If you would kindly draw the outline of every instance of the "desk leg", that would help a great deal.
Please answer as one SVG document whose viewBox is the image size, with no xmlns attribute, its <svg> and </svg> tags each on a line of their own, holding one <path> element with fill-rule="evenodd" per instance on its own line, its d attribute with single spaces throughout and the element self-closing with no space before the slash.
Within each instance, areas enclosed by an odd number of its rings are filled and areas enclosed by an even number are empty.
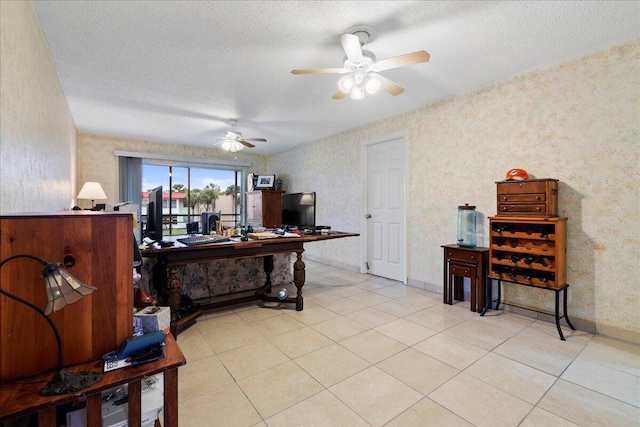
<svg viewBox="0 0 640 427">
<path fill-rule="evenodd" d="M 57 427 L 56 420 L 56 406 L 48 406 L 38 411 L 38 427 Z"/>
<path fill-rule="evenodd" d="M 305 282 L 305 265 L 302 259 L 302 254 L 304 250 L 296 251 L 297 260 L 294 263 L 294 283 L 297 289 L 296 304 L 296 311 L 303 311 L 303 305 L 302 288 Z"/>
<path fill-rule="evenodd" d="M 484 275 L 484 271 L 480 271 L 480 275 L 477 278 L 477 302 L 476 300 L 477 308 L 477 312 L 481 312 L 486 304 L 486 276 Z"/>
<path fill-rule="evenodd" d="M 87 399 L 87 427 L 102 427 L 102 419 L 101 415 L 102 405 L 101 393 L 95 393 L 88 396 Z"/>
<path fill-rule="evenodd" d="M 141 422 L 142 409 L 141 408 L 141 382 L 142 381 L 139 380 L 128 383 L 128 418 L 129 426 L 140 426 Z"/>
<path fill-rule="evenodd" d="M 452 275 L 453 277 L 453 300 L 460 301 L 464 301 L 464 277 L 456 275 Z"/>
<path fill-rule="evenodd" d="M 177 315 L 181 302 L 181 282 L 177 275 L 177 266 L 168 266 L 168 276 L 165 287 L 168 302 L 171 312 L 171 331 L 173 336 L 176 337 L 178 333 L 176 324 L 177 320 Z"/>
<path fill-rule="evenodd" d="M 263 258 L 263 264 L 266 277 L 265 285 L 264 290 L 265 293 L 271 293 L 272 289 L 271 273 L 272 273 L 274 266 L 274 259 L 273 255 L 268 255 Z"/>
<path fill-rule="evenodd" d="M 445 249 L 443 269 L 443 303 L 446 304 L 451 304 L 448 297 L 449 288 L 450 284 L 449 285 L 448 268 L 448 264 L 446 256 L 446 249 Z"/>
<path fill-rule="evenodd" d="M 479 295 L 477 294 L 478 290 L 478 285 L 479 279 L 478 281 L 477 273 L 474 268 L 472 276 L 470 279 L 470 311 L 475 312 L 477 311 L 477 299 L 479 299 Z"/>
<path fill-rule="evenodd" d="M 164 427 L 178 427 L 178 368 L 169 370 L 164 373 Z"/>
</svg>

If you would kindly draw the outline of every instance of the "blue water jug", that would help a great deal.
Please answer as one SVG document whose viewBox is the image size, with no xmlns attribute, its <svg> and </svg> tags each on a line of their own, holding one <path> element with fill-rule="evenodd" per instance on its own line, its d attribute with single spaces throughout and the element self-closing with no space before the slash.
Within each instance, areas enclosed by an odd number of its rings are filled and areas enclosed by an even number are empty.
<svg viewBox="0 0 640 427">
<path fill-rule="evenodd" d="M 476 247 L 476 207 L 466 204 L 463 206 L 458 206 L 457 242 L 458 246 L 471 247 Z"/>
</svg>

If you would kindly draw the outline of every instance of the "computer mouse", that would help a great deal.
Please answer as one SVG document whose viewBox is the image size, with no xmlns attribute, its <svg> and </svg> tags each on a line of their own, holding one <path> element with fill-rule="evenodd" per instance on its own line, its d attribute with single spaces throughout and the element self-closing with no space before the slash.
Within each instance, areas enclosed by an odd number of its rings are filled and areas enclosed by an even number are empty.
<svg viewBox="0 0 640 427">
<path fill-rule="evenodd" d="M 242 236 L 241 239 L 241 241 L 248 241 L 248 237 L 244 236 Z"/>
</svg>

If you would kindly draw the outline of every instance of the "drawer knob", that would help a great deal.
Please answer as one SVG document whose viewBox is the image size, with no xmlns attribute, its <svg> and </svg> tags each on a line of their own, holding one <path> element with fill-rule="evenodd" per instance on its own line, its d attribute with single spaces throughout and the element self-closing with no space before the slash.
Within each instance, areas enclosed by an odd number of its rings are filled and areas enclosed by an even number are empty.
<svg viewBox="0 0 640 427">
<path fill-rule="evenodd" d="M 503 209 L 501 210 L 506 211 L 507 209 L 507 207 L 505 206 L 501 208 Z"/>
<path fill-rule="evenodd" d="M 471 255 L 470 257 L 471 259 L 475 259 L 474 255 Z"/>
<path fill-rule="evenodd" d="M 539 211 L 540 211 L 540 207 L 536 207 L 536 210 Z"/>
<path fill-rule="evenodd" d="M 536 200 L 540 201 L 539 200 L 541 199 L 540 196 L 536 196 Z"/>
<path fill-rule="evenodd" d="M 503 201 L 507 201 L 509 199 L 505 196 L 503 196 Z"/>
<path fill-rule="evenodd" d="M 521 183 L 520 182 L 519 187 L 523 187 L 523 184 Z"/>
</svg>

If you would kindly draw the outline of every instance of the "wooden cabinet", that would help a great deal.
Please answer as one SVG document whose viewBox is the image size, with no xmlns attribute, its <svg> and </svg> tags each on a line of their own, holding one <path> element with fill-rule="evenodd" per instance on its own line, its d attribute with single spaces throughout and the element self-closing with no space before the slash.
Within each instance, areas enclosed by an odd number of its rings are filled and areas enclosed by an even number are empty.
<svg viewBox="0 0 640 427">
<path fill-rule="evenodd" d="M 557 204 L 558 180 L 554 179 L 534 179 L 523 181 L 502 181 L 496 182 L 497 186 L 497 216 L 524 216 L 553 217 L 557 217 Z"/>
<path fill-rule="evenodd" d="M 490 217 L 490 236 L 489 277 L 515 283 L 538 287 L 554 289 L 561 289 L 567 286 L 566 279 L 566 218 L 512 218 Z"/>
<path fill-rule="evenodd" d="M 255 191 L 247 192 L 247 224 L 256 227 L 265 227 L 270 228 L 282 226 L 282 202 L 281 198 L 284 191 L 263 190 L 261 191 Z"/>
<path fill-rule="evenodd" d="M 62 262 L 68 272 L 83 282 L 98 288 L 90 295 L 50 316 L 60 332 L 63 348 L 63 363 L 66 367 L 97 358 L 114 349 L 126 339 L 132 336 L 133 308 L 133 216 L 129 213 L 112 213 L 85 211 L 70 211 L 53 214 L 10 215 L 0 217 L 0 260 L 16 255 L 31 255 L 53 262 Z M 56 341 L 52 330 L 41 315 L 15 301 L 0 294 L 0 382 L 57 368 Z M 41 276 L 42 266 L 33 260 L 20 258 L 7 262 L 0 270 L 0 285 L 3 289 L 44 309 L 48 302 L 44 282 Z"/>
</svg>

